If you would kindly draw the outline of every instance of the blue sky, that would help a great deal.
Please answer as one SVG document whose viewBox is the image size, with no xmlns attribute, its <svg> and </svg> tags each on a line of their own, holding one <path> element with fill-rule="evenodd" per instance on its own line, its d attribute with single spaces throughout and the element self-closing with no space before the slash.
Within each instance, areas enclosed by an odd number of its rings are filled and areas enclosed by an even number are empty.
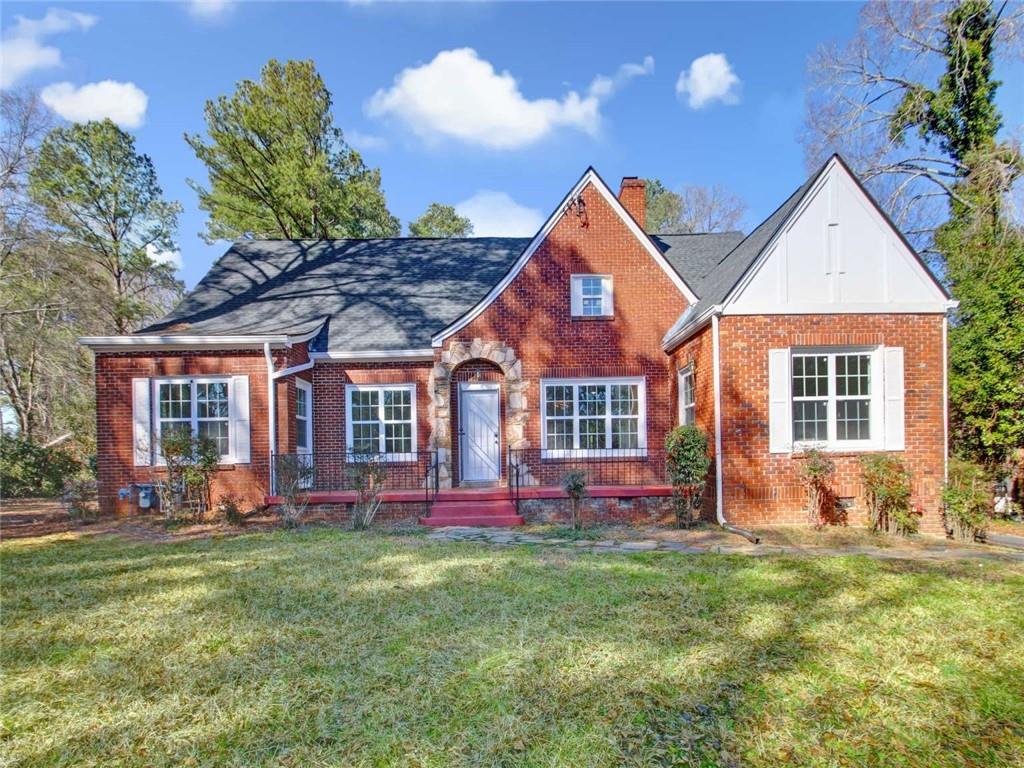
<svg viewBox="0 0 1024 768">
<path fill-rule="evenodd" d="M 467 205 L 486 234 L 497 225 L 481 217 L 497 218 L 520 230 L 545 217 L 586 167 L 593 164 L 613 187 L 624 174 L 660 178 L 668 185 L 723 183 L 747 202 L 745 230 L 769 214 L 807 173 L 800 143 L 807 58 L 817 45 L 829 39 L 849 39 L 856 27 L 859 4 L 486 3 L 418 5 L 379 3 L 233 3 L 216 0 L 196 8 L 185 2 L 117 3 L 3 3 L 3 37 L 9 41 L 17 28 L 16 16 L 43 20 L 50 8 L 61 10 L 46 26 L 21 26 L 31 45 L 26 55 L 40 66 L 15 74 L 5 56 L 3 79 L 18 75 L 16 85 L 50 89 L 68 114 L 85 114 L 105 102 L 136 135 L 138 147 L 154 159 L 165 194 L 185 205 L 178 235 L 183 279 L 192 287 L 225 245 L 206 245 L 198 236 L 205 223 L 186 178 L 205 180 L 204 169 L 182 139 L 182 133 L 201 131 L 204 100 L 231 92 L 238 79 L 255 78 L 266 59 L 313 58 L 335 99 L 335 120 L 371 166 L 380 167 L 389 208 L 406 223 L 433 201 Z M 1021 123 L 1024 78 L 1007 79 L 1001 98 L 1007 124 Z M 461 72 L 480 90 L 467 102 L 444 104 L 444 82 Z M 79 92 L 80 87 L 105 81 L 116 84 Z M 677 92 L 681 71 L 688 89 Z"/>
</svg>

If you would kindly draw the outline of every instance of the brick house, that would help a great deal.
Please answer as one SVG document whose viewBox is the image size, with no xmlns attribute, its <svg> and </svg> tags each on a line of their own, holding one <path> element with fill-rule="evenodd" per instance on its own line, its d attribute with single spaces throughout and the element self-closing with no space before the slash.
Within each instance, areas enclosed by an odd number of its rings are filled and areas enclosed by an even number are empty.
<svg viewBox="0 0 1024 768">
<path fill-rule="evenodd" d="M 134 488 L 161 478 L 159 436 L 168 429 L 190 428 L 216 439 L 224 456 L 213 493 L 236 493 L 252 504 L 274 503 L 273 463 L 294 454 L 314 468 L 309 484 L 312 502 L 344 512 L 354 498 L 349 471 L 361 452 L 376 452 L 387 467 L 385 508 L 392 517 L 420 516 L 431 525 L 473 520 L 509 524 L 565 509 L 558 479 L 570 467 L 590 472 L 589 513 L 598 518 L 656 519 L 669 508 L 663 449 L 666 433 L 679 423 L 695 423 L 708 433 L 714 457 L 705 508 L 708 517 L 741 525 L 802 522 L 805 495 L 798 476 L 805 448 L 817 445 L 835 454 L 838 496 L 850 506 L 852 521 L 864 520 L 857 457 L 865 452 L 893 452 L 905 461 L 925 530 L 941 531 L 940 493 L 946 462 L 946 316 L 950 297 L 838 156 L 832 158 L 750 234 L 646 235 L 644 181 L 626 177 L 617 197 L 592 168 L 586 171 L 533 238 L 412 239 L 321 241 L 236 241 L 185 300 L 162 321 L 131 336 L 83 339 L 96 355 L 99 478 L 103 510 L 131 511 Z"/>
</svg>

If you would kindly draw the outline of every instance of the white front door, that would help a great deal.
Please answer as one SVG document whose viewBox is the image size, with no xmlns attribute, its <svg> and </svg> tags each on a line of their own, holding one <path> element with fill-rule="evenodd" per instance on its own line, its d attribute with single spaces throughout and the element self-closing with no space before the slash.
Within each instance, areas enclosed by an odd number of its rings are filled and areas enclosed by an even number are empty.
<svg viewBox="0 0 1024 768">
<path fill-rule="evenodd" d="M 498 481 L 500 476 L 500 392 L 498 384 L 463 384 L 460 388 L 461 454 L 461 479 L 465 481 Z"/>
</svg>

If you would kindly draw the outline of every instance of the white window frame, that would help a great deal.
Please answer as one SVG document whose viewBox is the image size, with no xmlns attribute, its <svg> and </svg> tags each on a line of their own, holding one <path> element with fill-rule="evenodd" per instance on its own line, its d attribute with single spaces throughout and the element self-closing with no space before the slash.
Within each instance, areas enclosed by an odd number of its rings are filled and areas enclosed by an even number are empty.
<svg viewBox="0 0 1024 768">
<path fill-rule="evenodd" d="M 696 425 L 696 393 L 694 365 L 691 363 L 679 369 L 677 374 L 678 396 L 678 422 L 680 426 Z M 686 390 L 683 383 L 688 377 L 690 381 L 690 389 L 691 399 L 689 403 L 685 399 Z"/>
<path fill-rule="evenodd" d="M 572 274 L 570 282 L 571 317 L 610 317 L 614 315 L 614 291 L 612 275 L 604 274 Z M 584 308 L 584 298 L 596 298 L 592 296 L 583 297 L 583 284 L 585 279 L 597 279 L 601 281 L 601 309 L 599 313 L 586 314 Z"/>
<path fill-rule="evenodd" d="M 302 454 L 309 454 L 313 453 L 313 394 L 311 382 L 297 377 L 295 381 L 296 389 L 296 452 Z M 304 392 L 306 401 L 306 416 L 302 417 L 298 415 L 297 404 L 299 390 Z M 304 426 L 306 439 L 306 448 L 299 447 L 298 433 L 299 421 L 300 419 L 305 422 Z"/>
<path fill-rule="evenodd" d="M 565 378 L 541 379 L 540 409 L 541 419 L 541 459 L 574 458 L 628 457 L 643 458 L 647 456 L 646 387 L 645 377 L 585 377 L 583 378 Z M 610 402 L 612 385 L 636 385 L 638 400 L 638 429 L 637 448 L 621 449 L 579 449 L 579 424 L 578 387 L 589 385 L 601 385 L 606 386 L 605 430 L 606 444 L 610 446 L 612 417 Z M 547 421 L 546 395 L 548 386 L 573 386 L 573 449 L 547 449 Z"/>
<path fill-rule="evenodd" d="M 884 446 L 884 380 L 882 346 L 827 346 L 823 347 L 794 347 L 790 349 L 790 370 L 788 383 L 790 402 L 789 416 L 793 439 L 793 451 L 798 452 L 815 449 L 839 452 L 855 452 L 881 450 Z M 829 387 L 827 398 L 795 398 L 793 394 L 793 359 L 800 356 L 826 356 Z M 865 354 L 870 355 L 870 395 L 866 398 L 862 396 L 838 396 L 836 384 L 836 356 Z M 802 400 L 826 399 L 827 440 L 823 441 L 796 440 L 792 403 Z M 837 401 L 846 399 L 855 400 L 869 399 L 870 403 L 869 427 L 871 436 L 869 440 L 837 440 Z"/>
<path fill-rule="evenodd" d="M 151 383 L 151 420 L 154 439 L 154 466 L 167 466 L 160 449 L 162 428 L 160 413 L 160 384 L 189 384 L 191 403 L 190 409 L 191 415 L 189 421 L 193 435 L 198 434 L 198 424 L 201 420 L 198 416 L 196 384 L 225 383 L 227 387 L 228 417 L 228 452 L 219 456 L 219 464 L 233 463 L 236 438 L 234 431 L 234 415 L 231 410 L 234 399 L 233 383 L 231 376 L 193 377 L 185 377 L 170 377 L 152 378 Z"/>
<path fill-rule="evenodd" d="M 416 387 L 415 383 L 400 383 L 396 384 L 347 384 L 345 388 L 345 408 L 346 450 L 349 462 L 359 460 L 352 454 L 353 448 L 352 413 L 351 391 L 368 391 L 377 390 L 380 394 L 378 400 L 378 420 L 381 425 L 378 438 L 381 454 L 385 462 L 404 462 L 415 461 L 418 443 L 417 430 L 418 421 L 417 412 Z M 383 390 L 405 390 L 410 393 L 411 441 L 411 453 L 383 453 L 385 444 L 384 414 L 383 413 L 384 403 Z"/>
</svg>

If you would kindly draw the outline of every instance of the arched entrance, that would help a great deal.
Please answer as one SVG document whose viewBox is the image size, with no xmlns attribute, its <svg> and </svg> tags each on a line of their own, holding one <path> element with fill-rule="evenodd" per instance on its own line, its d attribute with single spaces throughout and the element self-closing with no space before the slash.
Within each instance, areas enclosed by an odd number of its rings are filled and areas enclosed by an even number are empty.
<svg viewBox="0 0 1024 768">
<path fill-rule="evenodd" d="M 442 352 L 440 361 L 432 369 L 428 385 L 431 398 L 428 415 L 432 428 L 429 446 L 438 451 L 439 483 L 442 488 L 451 488 L 454 481 L 496 481 L 502 477 L 506 449 L 529 447 L 524 435 L 526 416 L 526 384 L 522 377 L 522 366 L 512 349 L 500 342 L 476 339 L 469 343 L 454 341 Z M 494 370 L 495 376 L 456 375 L 460 367 L 463 371 L 482 372 Z M 493 466 L 495 446 L 497 450 L 497 473 Z M 494 429 L 495 410 L 498 411 L 498 429 Z M 473 361 L 481 361 L 483 365 L 473 366 Z M 497 432 L 497 446 L 493 441 Z"/>
</svg>

